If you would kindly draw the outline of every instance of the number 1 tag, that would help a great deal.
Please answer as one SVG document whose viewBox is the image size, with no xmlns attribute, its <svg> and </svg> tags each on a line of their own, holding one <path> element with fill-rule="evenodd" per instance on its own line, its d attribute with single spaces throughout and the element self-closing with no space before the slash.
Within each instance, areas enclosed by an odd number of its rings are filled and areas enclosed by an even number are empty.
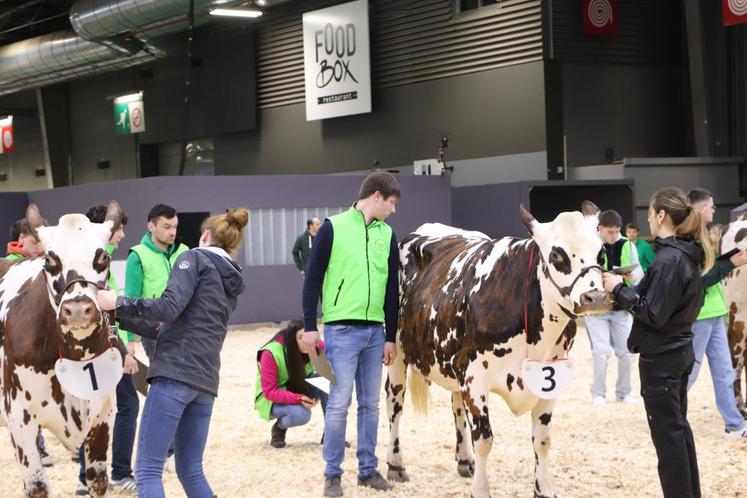
<svg viewBox="0 0 747 498">
<path fill-rule="evenodd" d="M 546 363 L 525 359 L 522 365 L 522 373 L 524 381 L 533 394 L 542 399 L 555 399 L 565 392 L 571 384 L 572 380 L 574 367 L 573 363 L 570 359 L 558 360 Z"/>
<path fill-rule="evenodd" d="M 111 393 L 116 387 L 123 374 L 122 363 L 122 358 L 118 350 L 111 348 L 92 360 L 84 361 L 77 361 L 61 358 L 56 361 L 55 366 L 56 377 L 65 391 L 78 398 L 91 401 L 101 398 Z"/>
</svg>

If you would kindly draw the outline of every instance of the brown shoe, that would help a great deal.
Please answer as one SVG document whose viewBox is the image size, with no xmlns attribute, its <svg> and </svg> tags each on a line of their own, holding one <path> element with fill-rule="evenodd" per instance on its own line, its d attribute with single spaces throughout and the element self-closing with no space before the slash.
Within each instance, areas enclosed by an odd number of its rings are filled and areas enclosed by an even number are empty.
<svg viewBox="0 0 747 498">
<path fill-rule="evenodd" d="M 287 429 L 283 429 L 279 427 L 278 420 L 273 425 L 271 429 L 271 446 L 275 448 L 284 448 L 286 445 L 285 438 Z"/>
</svg>

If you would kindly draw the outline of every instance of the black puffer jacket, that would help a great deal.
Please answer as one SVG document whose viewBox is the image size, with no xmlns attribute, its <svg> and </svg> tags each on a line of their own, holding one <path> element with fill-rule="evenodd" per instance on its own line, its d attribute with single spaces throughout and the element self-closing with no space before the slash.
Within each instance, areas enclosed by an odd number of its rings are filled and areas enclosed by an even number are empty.
<svg viewBox="0 0 747 498">
<path fill-rule="evenodd" d="M 656 238 L 655 243 L 656 257 L 642 281 L 633 289 L 620 283 L 613 291 L 614 299 L 634 316 L 634 321 L 628 341 L 628 347 L 631 352 L 645 354 L 657 354 L 676 349 L 686 345 L 692 341 L 692 326 L 704 302 L 704 288 L 700 273 L 704 253 L 700 245 L 691 239 L 669 237 L 664 239 Z"/>
<path fill-rule="evenodd" d="M 217 396 L 219 382 L 220 354 L 225 337 L 230 314 L 235 310 L 237 297 L 244 289 L 240 267 L 221 249 L 206 247 L 184 252 L 175 262 L 168 281 L 167 287 L 159 299 L 143 299 L 121 296 L 117 298 L 116 315 L 123 317 L 134 317 L 165 322 L 159 330 L 154 355 L 149 366 L 148 379 L 160 376 L 179 381 Z"/>
</svg>

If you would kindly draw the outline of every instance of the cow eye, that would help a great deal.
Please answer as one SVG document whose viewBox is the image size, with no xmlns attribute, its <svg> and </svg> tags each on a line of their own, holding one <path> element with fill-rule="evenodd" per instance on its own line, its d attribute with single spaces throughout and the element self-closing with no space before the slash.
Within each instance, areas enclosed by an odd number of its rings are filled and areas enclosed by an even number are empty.
<svg viewBox="0 0 747 498">
<path fill-rule="evenodd" d="M 563 257 L 562 256 L 559 252 L 555 251 L 551 251 L 550 256 L 550 261 L 553 262 L 559 263 L 563 261 Z"/>
<path fill-rule="evenodd" d="M 605 250 L 603 247 L 599 252 L 597 258 L 597 264 L 601 266 L 604 265 L 605 254 Z"/>
<path fill-rule="evenodd" d="M 58 260 L 50 254 L 45 254 L 44 259 L 45 257 L 45 264 L 44 268 L 46 272 L 54 275 L 60 270 Z"/>
<path fill-rule="evenodd" d="M 109 267 L 111 259 L 111 257 L 105 250 L 100 250 L 94 258 L 94 269 L 100 272 L 103 271 Z"/>
</svg>

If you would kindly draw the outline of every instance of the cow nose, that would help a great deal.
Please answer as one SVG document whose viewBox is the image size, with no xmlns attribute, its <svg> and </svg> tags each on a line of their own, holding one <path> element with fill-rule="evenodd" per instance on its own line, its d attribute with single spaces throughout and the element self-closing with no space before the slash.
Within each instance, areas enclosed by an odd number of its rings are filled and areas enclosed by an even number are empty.
<svg viewBox="0 0 747 498">
<path fill-rule="evenodd" d="M 581 308 L 589 311 L 604 310 L 610 306 L 609 294 L 600 290 L 594 290 L 582 294 L 579 299 Z"/>
<path fill-rule="evenodd" d="M 61 305 L 61 317 L 66 324 L 72 326 L 85 326 L 94 321 L 96 313 L 96 308 L 92 300 L 88 298 L 77 298 L 73 300 L 67 301 Z"/>
</svg>

